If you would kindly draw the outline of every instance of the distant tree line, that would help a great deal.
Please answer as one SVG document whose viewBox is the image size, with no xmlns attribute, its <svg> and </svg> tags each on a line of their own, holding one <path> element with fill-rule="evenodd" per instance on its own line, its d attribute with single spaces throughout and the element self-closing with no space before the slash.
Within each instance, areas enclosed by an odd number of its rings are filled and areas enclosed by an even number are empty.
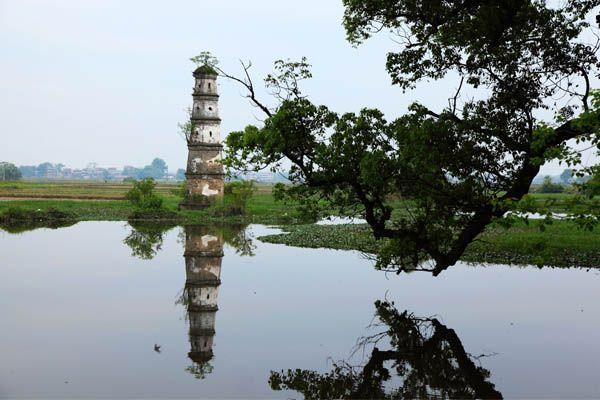
<svg viewBox="0 0 600 400">
<path fill-rule="evenodd" d="M 140 168 L 130 166 L 126 166 L 122 169 L 97 167 L 94 163 L 89 164 L 86 168 L 79 169 L 67 168 L 63 163 L 55 163 L 45 162 L 38 165 L 23 165 L 18 167 L 11 163 L 5 162 L 0 162 L 0 180 L 18 180 L 22 178 L 29 179 L 70 179 L 77 180 L 82 179 L 105 180 L 121 180 L 132 179 L 139 180 L 148 178 L 152 178 L 156 180 L 170 179 L 185 180 L 185 170 L 179 168 L 175 175 L 169 175 L 168 171 L 168 167 L 165 161 L 159 158 L 155 158 L 150 164 Z"/>
<path fill-rule="evenodd" d="M 548 175 L 543 177 L 543 181 L 539 184 L 532 186 L 531 191 L 539 193 L 554 193 L 577 192 L 581 192 L 592 197 L 599 194 L 598 191 L 596 182 L 600 181 L 600 176 L 596 175 L 579 175 L 574 169 L 566 169 L 558 176 L 552 177 Z M 585 188 L 581 186 L 585 184 Z"/>
<path fill-rule="evenodd" d="M 159 158 L 155 158 L 151 163 L 152 164 L 147 165 L 142 168 L 138 168 L 129 166 L 124 167 L 122 175 L 124 176 L 137 179 L 141 179 L 152 178 L 156 180 L 160 179 L 164 179 L 167 175 L 168 170 L 167 165 L 164 160 Z"/>
<path fill-rule="evenodd" d="M 5 181 L 10 181 L 17 180 L 21 179 L 22 175 L 20 170 L 13 164 L 6 162 L 0 162 L 0 180 Z"/>
</svg>

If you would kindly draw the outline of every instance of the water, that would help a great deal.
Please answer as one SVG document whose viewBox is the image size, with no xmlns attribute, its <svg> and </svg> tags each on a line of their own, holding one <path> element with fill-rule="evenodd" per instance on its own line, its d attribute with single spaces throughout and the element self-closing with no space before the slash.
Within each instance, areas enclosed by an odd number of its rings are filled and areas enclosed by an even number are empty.
<svg viewBox="0 0 600 400">
<path fill-rule="evenodd" d="M 365 382 L 363 366 L 373 358 L 372 344 L 356 347 L 359 338 L 387 331 L 409 347 L 388 346 L 389 335 L 382 335 L 378 348 L 397 352 L 382 364 L 392 375 L 380 385 L 388 391 L 404 386 L 404 391 L 427 384 L 429 393 L 470 393 L 474 385 L 490 384 L 505 397 L 600 397 L 600 344 L 597 339 L 600 327 L 599 270 L 545 269 L 498 266 L 475 267 L 458 264 L 436 278 L 424 273 L 395 276 L 378 272 L 356 252 L 291 248 L 247 239 L 273 230 L 255 224 L 242 233 L 238 228 L 174 228 L 162 234 L 140 226 L 136 232 L 127 224 L 111 222 L 87 222 L 56 230 L 40 229 L 15 235 L 0 231 L 0 397 L 33 398 L 137 397 L 142 398 L 216 398 L 247 397 L 303 398 L 298 391 L 274 391 L 269 384 L 270 372 L 298 368 L 324 373 L 345 361 L 357 367 L 348 384 Z M 398 315 L 407 309 L 403 325 L 367 327 L 374 319 L 377 299 L 393 301 Z M 418 323 L 427 343 L 442 338 L 441 344 L 429 347 L 409 336 L 408 325 Z M 392 363 L 406 366 L 417 383 L 406 384 L 396 373 Z M 477 373 L 474 380 L 457 360 L 470 359 Z M 438 381 L 443 368 L 451 368 L 460 379 Z M 200 262 L 211 267 L 212 275 L 192 268 Z M 453 331 L 461 346 L 442 334 Z M 442 387 L 446 384 L 460 385 L 461 392 Z"/>
</svg>

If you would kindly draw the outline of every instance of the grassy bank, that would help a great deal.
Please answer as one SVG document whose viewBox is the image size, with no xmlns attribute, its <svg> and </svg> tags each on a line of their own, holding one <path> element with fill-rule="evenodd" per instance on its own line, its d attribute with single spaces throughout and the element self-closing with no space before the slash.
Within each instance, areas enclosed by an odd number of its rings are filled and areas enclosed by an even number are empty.
<svg viewBox="0 0 600 400">
<path fill-rule="evenodd" d="M 464 261 L 510 264 L 529 264 L 562 267 L 600 267 L 600 230 L 586 231 L 579 229 L 574 222 L 567 221 L 555 221 L 542 232 L 535 224 L 519 223 L 508 229 L 496 226 L 490 228 L 469 246 L 463 258 Z M 311 225 L 284 226 L 283 230 L 287 233 L 260 237 L 262 241 L 300 247 L 354 250 L 376 254 L 382 242 L 375 241 L 367 225 Z"/>
<path fill-rule="evenodd" d="M 6 183 L 2 182 L 0 188 L 0 215 L 10 209 L 20 209 L 26 211 L 40 211 L 55 210 L 70 214 L 76 221 L 86 221 L 90 220 L 111 221 L 126 220 L 135 211 L 135 207 L 128 201 L 124 200 L 126 192 L 131 189 L 131 184 L 75 183 L 70 182 L 56 183 L 38 183 L 28 182 Z M 159 184 L 154 191 L 162 198 L 166 211 L 176 214 L 175 218 L 180 222 L 191 223 L 214 221 L 269 223 L 291 223 L 299 221 L 300 216 L 293 205 L 276 203 L 271 195 L 270 186 L 259 186 L 247 205 L 246 216 L 221 216 L 215 208 L 197 211 L 178 211 L 178 206 L 181 201 L 180 197 L 172 192 L 177 190 L 177 185 Z"/>
</svg>

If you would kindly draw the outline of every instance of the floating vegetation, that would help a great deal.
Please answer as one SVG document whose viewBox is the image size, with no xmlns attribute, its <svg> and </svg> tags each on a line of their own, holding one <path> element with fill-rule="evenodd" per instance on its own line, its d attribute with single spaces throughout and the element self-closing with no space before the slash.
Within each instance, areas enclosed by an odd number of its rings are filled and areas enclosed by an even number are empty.
<svg viewBox="0 0 600 400">
<path fill-rule="evenodd" d="M 461 259 L 468 262 L 547 266 L 552 267 L 575 267 L 596 268 L 600 267 L 600 230 L 586 231 L 578 228 L 573 221 L 555 221 L 542 231 L 536 226 L 520 223 L 508 229 L 497 226 L 490 228 L 469 246 Z M 363 224 L 325 225 L 307 225 L 282 226 L 284 233 L 259 237 L 260 241 L 298 247 L 313 248 L 325 248 L 341 250 L 355 250 L 376 255 L 386 242 L 385 240 L 375 240 L 369 227 Z"/>
</svg>

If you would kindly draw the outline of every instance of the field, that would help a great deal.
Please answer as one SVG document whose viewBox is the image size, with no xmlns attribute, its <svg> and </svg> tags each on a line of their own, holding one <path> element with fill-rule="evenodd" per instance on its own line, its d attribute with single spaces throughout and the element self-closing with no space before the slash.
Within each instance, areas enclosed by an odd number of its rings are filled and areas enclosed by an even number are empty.
<svg viewBox="0 0 600 400">
<path fill-rule="evenodd" d="M 29 198 L 42 199 L 60 199 L 83 200 L 124 200 L 126 192 L 131 189 L 132 183 L 107 183 L 95 181 L 88 182 L 76 181 L 19 181 L 17 182 L 0 182 L 0 199 L 25 199 Z M 164 198 L 174 197 L 172 191 L 178 188 L 180 184 L 174 183 L 158 183 L 155 189 L 155 191 Z M 270 193 L 271 190 L 269 185 L 257 185 L 257 193 Z"/>
<path fill-rule="evenodd" d="M 56 209 L 71 214 L 78 220 L 126 220 L 133 211 L 133 207 L 125 198 L 125 194 L 133 186 L 129 183 L 117 183 L 57 181 L 40 182 L 26 181 L 17 182 L 0 182 L 0 214 L 9 208 L 15 207 L 27 210 L 39 210 Z M 247 212 L 248 216 L 240 219 L 250 222 L 275 223 L 293 222 L 298 216 L 293 207 L 280 203 L 276 203 L 271 195 L 271 185 L 257 185 L 255 194 L 249 202 Z M 180 188 L 179 184 L 158 183 L 155 190 L 158 195 L 163 198 L 166 208 L 171 211 L 176 211 L 181 200 L 177 193 Z M 187 222 L 198 222 L 214 220 L 215 216 L 205 211 L 181 211 L 179 216 Z"/>
</svg>

